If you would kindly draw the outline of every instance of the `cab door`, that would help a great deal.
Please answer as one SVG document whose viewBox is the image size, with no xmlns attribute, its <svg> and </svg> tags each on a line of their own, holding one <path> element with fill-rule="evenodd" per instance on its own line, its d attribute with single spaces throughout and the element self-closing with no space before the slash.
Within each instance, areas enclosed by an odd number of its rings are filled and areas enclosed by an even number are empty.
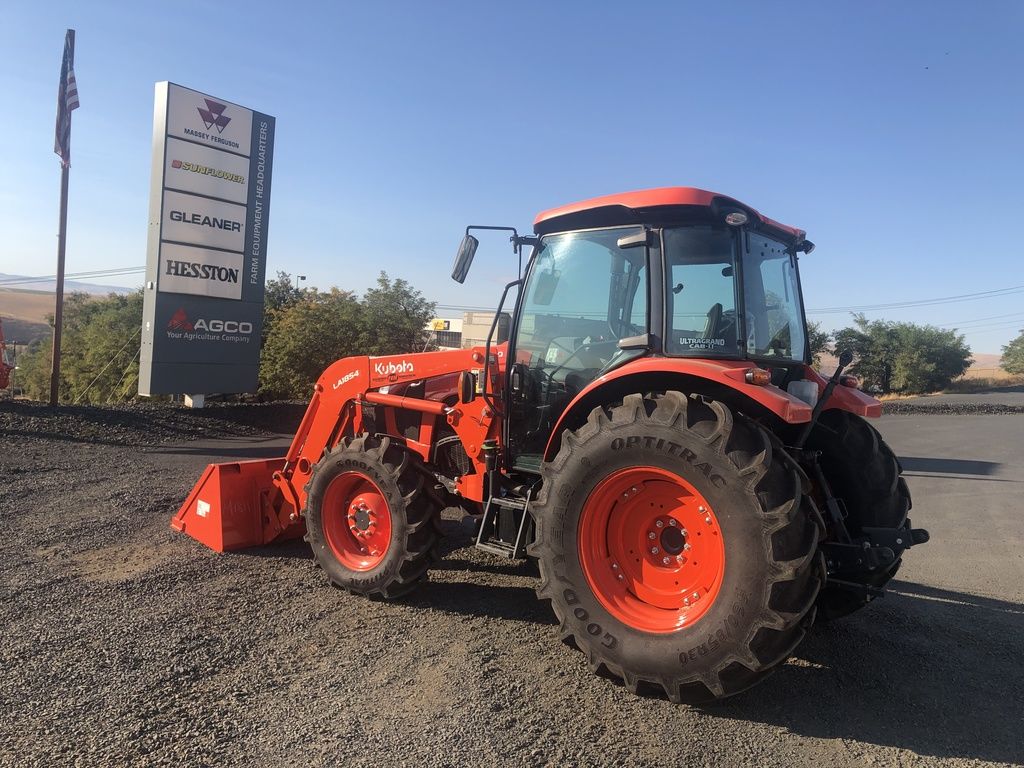
<svg viewBox="0 0 1024 768">
<path fill-rule="evenodd" d="M 618 243 L 644 234 L 642 227 L 618 227 L 548 235 L 543 238 L 534 257 L 523 290 L 511 349 L 506 430 L 508 451 L 512 468 L 537 472 L 550 432 L 571 400 L 621 356 L 618 340 L 648 333 L 649 284 L 647 247 L 621 247 Z"/>
</svg>

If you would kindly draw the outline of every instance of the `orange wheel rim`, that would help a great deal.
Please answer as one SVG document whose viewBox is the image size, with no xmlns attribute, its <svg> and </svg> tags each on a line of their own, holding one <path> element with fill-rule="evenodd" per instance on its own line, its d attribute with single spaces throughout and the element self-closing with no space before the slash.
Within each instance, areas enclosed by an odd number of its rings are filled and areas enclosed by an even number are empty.
<svg viewBox="0 0 1024 768">
<path fill-rule="evenodd" d="M 326 541 L 336 558 L 347 568 L 358 571 L 368 571 L 379 565 L 384 559 L 390 546 L 392 528 L 390 511 L 386 500 L 380 488 L 366 476 L 357 472 L 345 472 L 333 478 L 326 489 L 322 510 L 322 523 Z"/>
<path fill-rule="evenodd" d="M 579 554 L 585 577 L 598 600 L 616 618 L 631 627 L 647 632 L 667 633 L 691 626 L 707 613 L 717 597 L 724 577 L 725 557 L 723 534 L 710 504 L 691 484 L 671 471 L 645 466 L 620 469 L 601 481 L 584 502 L 578 529 Z"/>
</svg>

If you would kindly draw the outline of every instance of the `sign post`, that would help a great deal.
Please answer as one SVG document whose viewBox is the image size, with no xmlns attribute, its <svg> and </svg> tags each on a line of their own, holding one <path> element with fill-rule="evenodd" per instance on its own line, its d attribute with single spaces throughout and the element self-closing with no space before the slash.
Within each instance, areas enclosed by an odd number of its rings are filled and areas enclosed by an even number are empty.
<svg viewBox="0 0 1024 768">
<path fill-rule="evenodd" d="M 273 117 L 170 83 L 156 84 L 150 211 L 139 384 L 139 395 L 188 394 L 193 404 L 202 404 L 204 394 L 256 392 L 258 378 L 275 121 Z"/>
</svg>

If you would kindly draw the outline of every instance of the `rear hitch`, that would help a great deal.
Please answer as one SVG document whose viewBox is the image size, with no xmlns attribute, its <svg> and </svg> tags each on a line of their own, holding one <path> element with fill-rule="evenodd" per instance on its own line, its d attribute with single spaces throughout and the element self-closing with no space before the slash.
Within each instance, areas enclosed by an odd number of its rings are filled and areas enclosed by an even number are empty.
<svg viewBox="0 0 1024 768">
<path fill-rule="evenodd" d="M 911 521 L 907 519 L 906 524 L 900 528 L 863 527 L 861 536 L 846 542 L 824 542 L 821 547 L 826 559 L 826 565 L 830 583 L 834 582 L 839 583 L 842 579 L 833 579 L 831 574 L 844 574 L 851 575 L 875 572 L 886 568 L 896 562 L 905 550 L 916 544 L 923 544 L 930 539 L 928 530 L 911 528 Z"/>
</svg>

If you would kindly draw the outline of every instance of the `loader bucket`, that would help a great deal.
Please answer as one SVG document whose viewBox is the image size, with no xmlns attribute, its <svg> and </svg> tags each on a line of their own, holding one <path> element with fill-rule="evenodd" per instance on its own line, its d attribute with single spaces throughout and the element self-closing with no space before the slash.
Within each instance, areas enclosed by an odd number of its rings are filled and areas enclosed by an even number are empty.
<svg viewBox="0 0 1024 768">
<path fill-rule="evenodd" d="M 172 519 L 171 527 L 192 537 L 215 551 L 222 552 L 263 545 L 277 539 L 293 538 L 304 534 L 304 526 L 301 521 L 282 528 L 270 505 L 276 491 L 273 481 L 273 474 L 284 466 L 285 458 L 256 460 L 208 465 L 182 507 Z"/>
</svg>

